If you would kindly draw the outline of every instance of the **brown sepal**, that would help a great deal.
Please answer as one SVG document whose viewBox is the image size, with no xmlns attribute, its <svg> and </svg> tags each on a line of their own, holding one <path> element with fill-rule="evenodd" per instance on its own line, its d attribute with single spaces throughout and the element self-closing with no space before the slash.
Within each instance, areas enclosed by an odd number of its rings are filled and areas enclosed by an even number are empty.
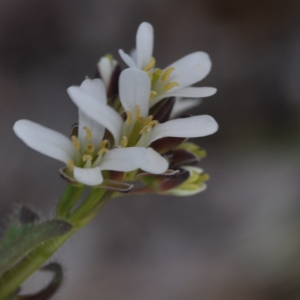
<svg viewBox="0 0 300 300">
<path fill-rule="evenodd" d="M 64 168 L 60 168 L 59 170 L 59 174 L 61 178 L 65 180 L 69 183 L 76 186 L 82 186 L 82 183 L 80 183 L 73 178 L 72 176 L 68 175 L 67 170 L 67 169 L 65 166 Z"/>
<path fill-rule="evenodd" d="M 169 177 L 175 175 L 179 173 L 179 170 L 175 170 L 169 169 L 167 171 L 162 174 L 156 175 L 154 175 L 154 174 L 142 171 L 138 173 L 135 177 L 135 179 L 138 179 L 146 177 L 151 177 L 149 176 L 154 177 L 152 176 L 159 177 Z"/>
<path fill-rule="evenodd" d="M 98 186 L 96 186 L 96 187 L 104 189 L 111 191 L 115 191 L 123 193 L 127 193 L 128 192 L 133 188 L 133 184 L 129 184 L 124 182 L 121 182 L 113 180 L 105 180 Z"/>
<path fill-rule="evenodd" d="M 153 115 L 153 119 L 158 121 L 161 123 L 163 123 L 169 120 L 170 116 L 171 113 L 175 102 L 175 98 L 174 97 L 170 97 L 160 102 L 154 106 L 151 110 L 151 114 Z"/>
<path fill-rule="evenodd" d="M 185 181 L 189 178 L 190 174 L 188 171 L 180 169 L 178 173 L 174 174 L 173 176 L 167 177 L 162 177 L 159 186 L 159 191 L 161 191 L 161 192 L 169 190 L 176 187 Z"/>
<path fill-rule="evenodd" d="M 178 149 L 170 152 L 168 156 L 170 168 L 177 168 L 183 165 L 193 165 L 199 162 L 200 160 L 200 158 L 191 152 L 188 151 L 184 149 Z"/>
<path fill-rule="evenodd" d="M 115 98 L 119 93 L 119 77 L 122 71 L 120 65 L 117 63 L 112 74 L 110 79 L 110 83 L 107 90 L 107 95 L 108 99 Z"/>
<path fill-rule="evenodd" d="M 161 154 L 163 154 L 175 148 L 187 140 L 187 138 L 170 137 L 166 137 L 157 140 L 152 143 L 151 143 L 150 147 L 154 149 L 157 152 Z"/>
<path fill-rule="evenodd" d="M 108 176 L 110 181 L 111 180 L 121 182 L 123 182 L 125 175 L 125 173 L 124 172 L 114 171 L 108 171 Z"/>
</svg>

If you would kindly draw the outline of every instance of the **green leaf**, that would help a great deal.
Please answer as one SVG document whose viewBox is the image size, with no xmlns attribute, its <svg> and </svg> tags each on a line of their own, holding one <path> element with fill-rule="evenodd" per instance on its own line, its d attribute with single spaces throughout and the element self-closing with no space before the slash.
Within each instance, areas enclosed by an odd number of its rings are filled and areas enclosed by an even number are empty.
<svg viewBox="0 0 300 300">
<path fill-rule="evenodd" d="M 9 245 L 19 238 L 24 235 L 38 223 L 39 217 L 37 214 L 27 207 L 26 206 L 22 206 L 17 212 L 15 217 L 13 217 L 13 220 L 11 224 L 8 228 L 3 237 L 0 244 L 0 250 Z"/>
<path fill-rule="evenodd" d="M 0 252 L 0 275 L 12 268 L 21 260 L 25 257 L 32 251 L 52 238 L 58 237 L 67 233 L 72 229 L 72 225 L 64 221 L 52 220 L 53 221 L 48 221 L 32 227 L 23 231 L 24 235 L 12 240 L 12 242 L 1 247 Z"/>
</svg>

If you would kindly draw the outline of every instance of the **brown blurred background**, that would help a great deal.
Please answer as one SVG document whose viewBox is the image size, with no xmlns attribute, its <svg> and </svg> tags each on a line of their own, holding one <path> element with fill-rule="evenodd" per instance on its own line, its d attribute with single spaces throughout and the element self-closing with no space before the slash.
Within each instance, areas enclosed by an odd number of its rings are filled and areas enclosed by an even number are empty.
<svg viewBox="0 0 300 300">
<path fill-rule="evenodd" d="M 27 203 L 47 217 L 52 215 L 65 184 L 59 177 L 57 171 L 61 164 L 32 151 L 13 135 L 12 126 L 17 119 L 27 118 L 67 134 L 77 118 L 77 109 L 68 98 L 65 89 L 71 85 L 79 85 L 86 75 L 93 77 L 96 63 L 101 56 L 109 52 L 119 59 L 117 51 L 121 47 L 127 52 L 134 47 L 137 27 L 143 20 L 152 23 L 155 29 L 155 56 L 159 66 L 163 67 L 189 53 L 201 50 L 210 54 L 213 64 L 212 72 L 198 85 L 218 87 L 218 94 L 204 100 L 196 113 L 213 115 L 220 124 L 219 133 L 196 141 L 208 151 L 208 156 L 200 165 L 212 176 L 207 191 L 196 196 L 185 198 L 153 196 L 112 200 L 94 221 L 77 235 L 55 256 L 65 267 L 66 275 L 65 284 L 54 299 L 159 300 L 273 300 L 300 299 L 300 142 L 300 2 L 296 0 L 223 0 L 97 0 L 76 1 L 42 0 L 1 0 L 0 5 L 0 122 L 1 133 L 0 158 L 1 171 L 0 189 L 1 193 L 0 212 L 2 229 L 15 203 Z M 23 291 L 34 291 L 48 280 L 35 276 Z"/>
</svg>

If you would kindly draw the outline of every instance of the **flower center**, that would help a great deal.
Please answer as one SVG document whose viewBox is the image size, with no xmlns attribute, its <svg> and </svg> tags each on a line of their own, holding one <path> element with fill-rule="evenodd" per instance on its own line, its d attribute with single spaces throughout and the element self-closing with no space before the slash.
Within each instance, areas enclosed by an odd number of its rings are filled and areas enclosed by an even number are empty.
<svg viewBox="0 0 300 300">
<path fill-rule="evenodd" d="M 76 135 L 72 135 L 71 138 L 73 145 L 74 152 L 73 159 L 67 162 L 68 169 L 73 172 L 75 166 L 82 168 L 89 168 L 99 166 L 101 162 L 103 155 L 109 151 L 108 140 L 103 140 L 99 145 L 95 145 L 90 142 L 92 138 L 92 133 L 91 129 L 86 126 L 82 127 L 86 132 L 84 141 L 80 141 Z"/>
<path fill-rule="evenodd" d="M 140 109 L 139 105 L 136 105 L 134 113 L 130 111 L 125 111 L 126 116 L 126 120 L 123 126 L 122 138 L 119 144 L 122 147 L 130 147 L 138 145 L 142 146 L 147 142 L 144 139 L 146 134 L 151 131 L 152 127 L 158 124 L 158 120 L 153 120 L 153 116 L 151 115 L 145 118 L 141 117 Z"/>
<path fill-rule="evenodd" d="M 150 96 L 150 100 L 154 99 L 156 97 L 154 96 L 159 96 L 165 93 L 173 88 L 180 85 L 179 84 L 178 82 L 169 80 L 171 75 L 175 69 L 174 67 L 170 67 L 164 71 L 158 68 L 154 69 L 154 68 L 156 61 L 154 57 L 151 57 L 149 64 L 145 66 L 143 70 L 147 73 L 151 81 L 151 85 L 152 89 Z"/>
</svg>

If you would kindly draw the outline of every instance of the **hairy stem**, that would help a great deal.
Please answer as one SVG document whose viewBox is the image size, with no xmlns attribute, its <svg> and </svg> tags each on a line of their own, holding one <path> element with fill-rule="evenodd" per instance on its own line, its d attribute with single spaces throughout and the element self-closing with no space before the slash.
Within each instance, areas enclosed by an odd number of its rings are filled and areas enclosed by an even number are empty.
<svg viewBox="0 0 300 300">
<path fill-rule="evenodd" d="M 73 229 L 66 234 L 52 239 L 44 244 L 40 245 L 12 269 L 6 272 L 0 279 L 0 300 L 4 300 L 15 293 L 21 284 L 32 274 L 37 270 L 78 230 L 88 224 L 97 214 L 103 207 L 111 197 L 112 193 L 99 189 L 91 188 L 90 193 L 79 207 L 69 217 L 65 215 L 64 220 L 71 223 Z M 62 198 L 65 203 L 64 207 L 67 207 L 67 196 L 68 194 L 73 202 L 75 193 L 78 200 L 79 189 L 75 192 L 68 185 Z"/>
</svg>

